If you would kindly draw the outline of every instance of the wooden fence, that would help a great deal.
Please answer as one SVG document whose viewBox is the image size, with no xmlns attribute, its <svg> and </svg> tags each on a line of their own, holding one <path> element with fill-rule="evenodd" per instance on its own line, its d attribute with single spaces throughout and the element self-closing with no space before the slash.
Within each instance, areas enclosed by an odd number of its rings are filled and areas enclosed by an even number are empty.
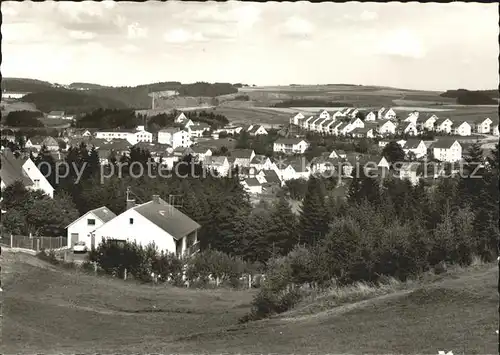
<svg viewBox="0 0 500 355">
<path fill-rule="evenodd" d="M 18 235 L 5 235 L 0 238 L 0 243 L 11 247 L 12 248 L 18 248 L 29 249 L 39 251 L 43 249 L 49 250 L 50 249 L 56 249 L 63 248 L 67 246 L 67 237 L 60 236 L 60 237 L 29 236 Z"/>
</svg>

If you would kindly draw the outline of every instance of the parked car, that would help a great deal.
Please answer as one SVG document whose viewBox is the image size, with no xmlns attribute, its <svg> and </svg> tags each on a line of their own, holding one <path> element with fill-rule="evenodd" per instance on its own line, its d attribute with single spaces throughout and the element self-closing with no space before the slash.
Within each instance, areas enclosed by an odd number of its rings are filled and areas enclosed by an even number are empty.
<svg viewBox="0 0 500 355">
<path fill-rule="evenodd" d="M 85 253 L 87 252 L 87 248 L 85 242 L 81 241 L 78 241 L 73 247 L 73 253 Z"/>
</svg>

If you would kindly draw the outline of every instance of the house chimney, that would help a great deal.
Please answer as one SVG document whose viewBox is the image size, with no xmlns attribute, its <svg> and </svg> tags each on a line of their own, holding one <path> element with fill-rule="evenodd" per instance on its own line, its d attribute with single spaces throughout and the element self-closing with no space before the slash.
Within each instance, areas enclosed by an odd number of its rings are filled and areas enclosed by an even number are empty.
<svg viewBox="0 0 500 355">
<path fill-rule="evenodd" d="M 128 210 L 135 207 L 135 199 L 127 199 L 126 204 L 126 210 Z"/>
<path fill-rule="evenodd" d="M 158 203 L 158 204 L 160 203 L 159 199 L 160 201 L 160 196 L 158 195 L 152 195 L 152 200 L 154 203 Z"/>
</svg>

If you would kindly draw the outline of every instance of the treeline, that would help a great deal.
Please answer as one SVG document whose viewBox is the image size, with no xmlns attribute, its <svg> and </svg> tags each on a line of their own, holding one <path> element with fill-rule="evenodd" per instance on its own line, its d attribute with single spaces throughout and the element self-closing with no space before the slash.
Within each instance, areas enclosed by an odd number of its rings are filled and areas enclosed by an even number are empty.
<svg viewBox="0 0 500 355">
<path fill-rule="evenodd" d="M 238 134 L 235 137 L 237 140 L 235 148 L 240 149 L 253 149 L 256 155 L 264 155 L 270 157 L 274 155 L 273 146 L 274 142 L 278 137 L 277 130 L 269 130 L 267 135 L 250 136 L 249 133 L 243 130 Z M 219 136 L 219 138 L 223 138 L 226 136 L 224 134 Z"/>
<path fill-rule="evenodd" d="M 177 90 L 181 96 L 193 96 L 197 97 L 199 96 L 210 97 L 214 97 L 222 95 L 237 93 L 238 89 L 229 83 L 216 83 L 198 82 L 191 84 L 184 84 L 180 87 Z"/>
<path fill-rule="evenodd" d="M 498 91 L 491 90 L 477 91 L 471 91 L 464 89 L 459 89 L 457 90 L 449 90 L 439 95 L 443 97 L 456 98 L 457 104 L 468 105 L 489 105 L 498 104 L 498 100 L 493 99 L 498 97 Z"/>
<path fill-rule="evenodd" d="M 1 83 L 1 88 L 3 93 L 4 90 L 8 91 L 21 92 L 34 92 L 46 90 L 52 88 L 52 84 L 48 82 L 34 79 L 20 78 L 2 78 Z"/>
<path fill-rule="evenodd" d="M 489 159 L 489 168 L 479 171 L 480 179 L 470 177 L 477 166 L 480 150 L 478 145 L 471 149 L 471 157 L 461 177 L 441 180 L 433 186 L 423 182 L 413 187 L 409 182 L 396 179 L 379 180 L 367 177 L 354 177 L 349 189 L 347 201 L 330 210 L 326 208 L 322 182 L 314 178 L 310 179 L 298 224 L 299 244 L 285 256 L 273 258 L 266 263 L 266 282 L 254 300 L 252 312 L 244 320 L 258 319 L 287 310 L 301 299 L 301 285 L 323 288 L 333 285 L 346 285 L 361 281 L 371 283 L 381 283 L 389 276 L 403 281 L 432 269 L 442 269 L 451 264 L 469 266 L 475 256 L 489 263 L 497 258 L 499 200 L 498 183 L 498 146 Z"/>
<path fill-rule="evenodd" d="M 249 95 L 238 95 L 234 97 L 234 100 L 237 101 L 249 101 L 250 99 Z"/>
<path fill-rule="evenodd" d="M 284 107 L 282 108 L 291 107 L 319 107 L 317 108 L 326 107 L 352 107 L 352 103 L 340 102 L 333 102 L 324 100 L 308 99 L 290 99 L 277 103 L 272 106 L 277 107 Z"/>
<path fill-rule="evenodd" d="M 62 89 L 60 88 L 56 89 L 52 89 L 35 92 L 28 94 L 21 98 L 21 101 L 34 103 L 39 110 L 43 112 L 58 111 L 65 111 L 68 113 L 82 113 L 91 111 L 100 108 L 114 109 L 121 108 L 126 108 L 127 106 L 121 102 L 116 100 L 91 94 L 89 91 L 79 91 Z"/>
<path fill-rule="evenodd" d="M 3 124 L 10 127 L 44 127 L 44 124 L 40 120 L 40 118 L 43 118 L 43 114 L 38 111 L 33 111 L 24 110 L 20 111 L 12 111 L 7 114 L 3 120 Z"/>
<path fill-rule="evenodd" d="M 226 116 L 203 110 L 204 111 L 192 111 L 184 112 L 185 116 L 195 122 L 202 122 L 207 124 L 214 129 L 222 127 L 230 123 Z M 148 125 L 153 131 L 158 129 L 162 127 L 170 127 L 179 125 L 175 123 L 175 118 L 179 115 L 179 111 L 174 110 L 170 113 L 164 113 L 153 116 L 148 119 Z"/>
<path fill-rule="evenodd" d="M 141 118 L 136 115 L 134 109 L 104 109 L 100 108 L 84 115 L 78 118 L 76 122 L 76 127 L 87 128 L 95 128 L 108 129 L 120 127 L 121 128 L 134 128 L 142 122 Z"/>
</svg>

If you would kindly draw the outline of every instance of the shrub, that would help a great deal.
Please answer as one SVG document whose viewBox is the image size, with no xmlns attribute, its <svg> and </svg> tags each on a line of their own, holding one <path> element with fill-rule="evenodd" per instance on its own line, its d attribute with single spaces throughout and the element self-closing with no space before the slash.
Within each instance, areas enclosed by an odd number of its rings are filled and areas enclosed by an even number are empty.
<svg viewBox="0 0 500 355">
<path fill-rule="evenodd" d="M 49 250 L 48 252 L 44 249 L 42 249 L 36 256 L 40 259 L 50 263 L 54 265 L 58 265 L 60 262 L 57 258 L 54 250 Z"/>
</svg>

